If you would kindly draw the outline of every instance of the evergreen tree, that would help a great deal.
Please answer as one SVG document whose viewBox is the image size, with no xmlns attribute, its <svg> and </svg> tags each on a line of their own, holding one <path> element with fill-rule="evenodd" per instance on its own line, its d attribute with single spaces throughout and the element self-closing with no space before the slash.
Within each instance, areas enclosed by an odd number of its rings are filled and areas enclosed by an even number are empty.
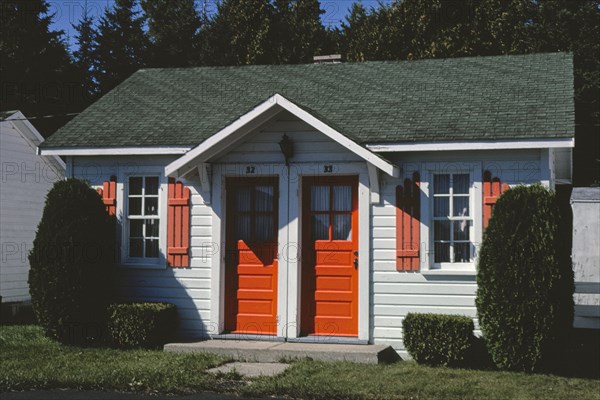
<svg viewBox="0 0 600 400">
<path fill-rule="evenodd" d="M 398 24 L 394 24 L 393 18 L 396 12 L 397 5 L 393 4 L 389 6 L 382 4 L 376 9 L 368 10 L 359 3 L 354 3 L 346 20 L 341 27 L 342 42 L 341 51 L 348 61 L 383 60 L 393 60 L 406 57 L 406 50 L 403 54 L 400 49 L 405 41 L 399 37 L 400 30 Z"/>
<path fill-rule="evenodd" d="M 535 47 L 533 32 L 536 10 L 536 1 L 532 0 L 482 0 L 479 4 L 474 3 L 471 8 L 475 25 L 475 33 L 479 39 L 475 54 L 519 54 L 533 52 Z"/>
<path fill-rule="evenodd" d="M 177 1 L 167 0 L 142 0 L 142 6 L 148 26 L 148 34 L 150 41 L 149 57 L 148 64 L 154 67 L 186 67 L 194 64 L 196 60 L 198 33 L 201 26 L 201 18 L 195 7 L 194 0 L 181 0 Z"/>
<path fill-rule="evenodd" d="M 98 93 L 97 85 L 93 78 L 94 58 L 96 47 L 96 37 L 97 33 L 94 27 L 94 20 L 88 13 L 87 2 L 83 16 L 79 23 L 73 26 L 77 33 L 76 37 L 78 48 L 73 54 L 76 69 L 80 80 L 84 98 L 88 104 L 91 103 Z"/>
<path fill-rule="evenodd" d="M 110 90 L 127 78 L 133 73 L 145 65 L 145 58 L 147 50 L 147 40 L 143 28 L 144 22 L 138 7 L 138 0 L 116 0 L 113 9 L 107 8 L 99 23 L 95 56 L 95 78 L 99 85 L 99 89 L 102 95 Z"/>
<path fill-rule="evenodd" d="M 204 36 L 205 43 L 207 43 L 206 58 L 207 63 L 211 65 L 232 65 L 265 64 L 273 62 L 273 53 L 270 48 L 271 31 L 274 9 L 269 0 L 224 0 L 218 5 L 216 14 L 210 21 Z"/>
<path fill-rule="evenodd" d="M 274 0 L 272 39 L 273 45 L 269 47 L 274 51 L 273 60 L 277 63 L 307 63 L 312 62 L 313 56 L 320 54 L 323 49 L 327 47 L 327 33 L 319 18 L 325 11 L 321 9 L 318 0 Z"/>
<path fill-rule="evenodd" d="M 38 119 L 34 117 L 50 115 L 64 115 L 73 109 L 73 95 L 76 90 L 76 82 L 71 81 L 72 64 L 63 39 L 63 32 L 49 29 L 54 15 L 49 14 L 49 4 L 42 0 L 19 1 L 13 0 L 3 0 L 0 4 L 0 44 L 1 108 L 5 110 L 20 109 L 27 117 L 33 117 L 32 122 L 43 135 L 48 136 L 67 121 L 67 117 Z"/>
</svg>

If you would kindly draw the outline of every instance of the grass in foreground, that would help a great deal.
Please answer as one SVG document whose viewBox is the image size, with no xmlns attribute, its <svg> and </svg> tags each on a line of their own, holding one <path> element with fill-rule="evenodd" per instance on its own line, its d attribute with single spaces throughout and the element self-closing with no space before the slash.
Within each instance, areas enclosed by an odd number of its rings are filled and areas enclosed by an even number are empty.
<svg viewBox="0 0 600 400">
<path fill-rule="evenodd" d="M 280 376 L 242 382 L 235 374 L 216 376 L 206 373 L 206 369 L 222 363 L 224 359 L 208 355 L 183 355 L 144 350 L 126 351 L 102 348 L 82 348 L 62 346 L 45 338 L 40 328 L 33 326 L 0 326 L 0 391 L 61 388 L 130 391 L 157 393 L 187 393 L 195 391 L 225 391 L 254 396 L 286 395 L 294 398 L 317 399 L 429 399 L 433 400 L 466 399 L 519 399 L 600 399 L 600 379 L 567 378 L 549 375 L 423 367 L 411 362 L 401 362 L 391 365 L 366 365 L 347 363 L 327 363 L 308 361 L 295 362 L 293 366 Z"/>
<path fill-rule="evenodd" d="M 222 379 L 203 372 L 207 369 L 222 364 L 225 359 L 210 355 L 184 355 L 163 352 L 159 350 L 132 350 L 128 351 L 106 348 L 81 348 L 61 345 L 45 337 L 38 326 L 0 326 L 0 392 L 4 391 L 36 389 L 70 388 L 83 390 L 98 389 L 125 391 L 160 392 L 177 393 L 202 390 L 218 390 L 223 383 Z"/>
<path fill-rule="evenodd" d="M 412 362 L 401 362 L 390 365 L 359 365 L 348 363 L 329 364 L 320 362 L 300 361 L 282 375 L 275 378 L 260 378 L 244 388 L 243 394 L 256 396 L 267 395 L 287 395 L 310 399 L 417 399 L 448 400 L 452 399 L 497 400 L 515 399 L 519 400 L 538 399 L 548 400 L 555 399 L 600 399 L 600 380 L 567 378 L 557 376 L 506 372 L 424 367 Z"/>
</svg>

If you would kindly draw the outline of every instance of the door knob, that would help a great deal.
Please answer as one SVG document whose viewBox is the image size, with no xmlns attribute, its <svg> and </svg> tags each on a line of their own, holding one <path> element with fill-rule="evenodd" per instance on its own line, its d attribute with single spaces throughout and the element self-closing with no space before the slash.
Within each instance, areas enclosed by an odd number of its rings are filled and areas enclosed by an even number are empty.
<svg viewBox="0 0 600 400">
<path fill-rule="evenodd" d="M 355 258 L 353 262 L 355 268 L 359 267 L 358 266 L 358 258 Z"/>
</svg>

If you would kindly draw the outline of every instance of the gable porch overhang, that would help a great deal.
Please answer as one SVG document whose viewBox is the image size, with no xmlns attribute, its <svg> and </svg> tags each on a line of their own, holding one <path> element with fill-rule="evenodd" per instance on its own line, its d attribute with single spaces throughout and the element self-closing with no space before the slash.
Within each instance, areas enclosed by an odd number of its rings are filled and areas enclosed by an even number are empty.
<svg viewBox="0 0 600 400">
<path fill-rule="evenodd" d="M 275 94 L 259 105 L 210 137 L 188 152 L 165 167 L 165 172 L 168 176 L 178 178 L 184 177 L 198 170 L 201 178 L 203 174 L 202 168 L 211 160 L 224 153 L 243 140 L 246 136 L 281 112 L 285 110 L 366 161 L 371 171 L 380 170 L 393 177 L 398 177 L 400 173 L 399 167 L 357 143 L 305 110 L 279 94 Z"/>
</svg>

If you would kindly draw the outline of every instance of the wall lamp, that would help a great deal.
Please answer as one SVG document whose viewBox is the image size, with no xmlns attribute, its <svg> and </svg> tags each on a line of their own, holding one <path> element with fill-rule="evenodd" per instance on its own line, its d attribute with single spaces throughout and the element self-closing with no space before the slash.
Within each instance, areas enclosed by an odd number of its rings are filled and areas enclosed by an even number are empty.
<svg viewBox="0 0 600 400">
<path fill-rule="evenodd" d="M 285 133 L 279 143 L 279 144 L 282 154 L 284 155 L 286 166 L 289 166 L 289 160 L 293 157 L 294 151 L 293 147 L 293 143 L 290 139 Z"/>
</svg>

